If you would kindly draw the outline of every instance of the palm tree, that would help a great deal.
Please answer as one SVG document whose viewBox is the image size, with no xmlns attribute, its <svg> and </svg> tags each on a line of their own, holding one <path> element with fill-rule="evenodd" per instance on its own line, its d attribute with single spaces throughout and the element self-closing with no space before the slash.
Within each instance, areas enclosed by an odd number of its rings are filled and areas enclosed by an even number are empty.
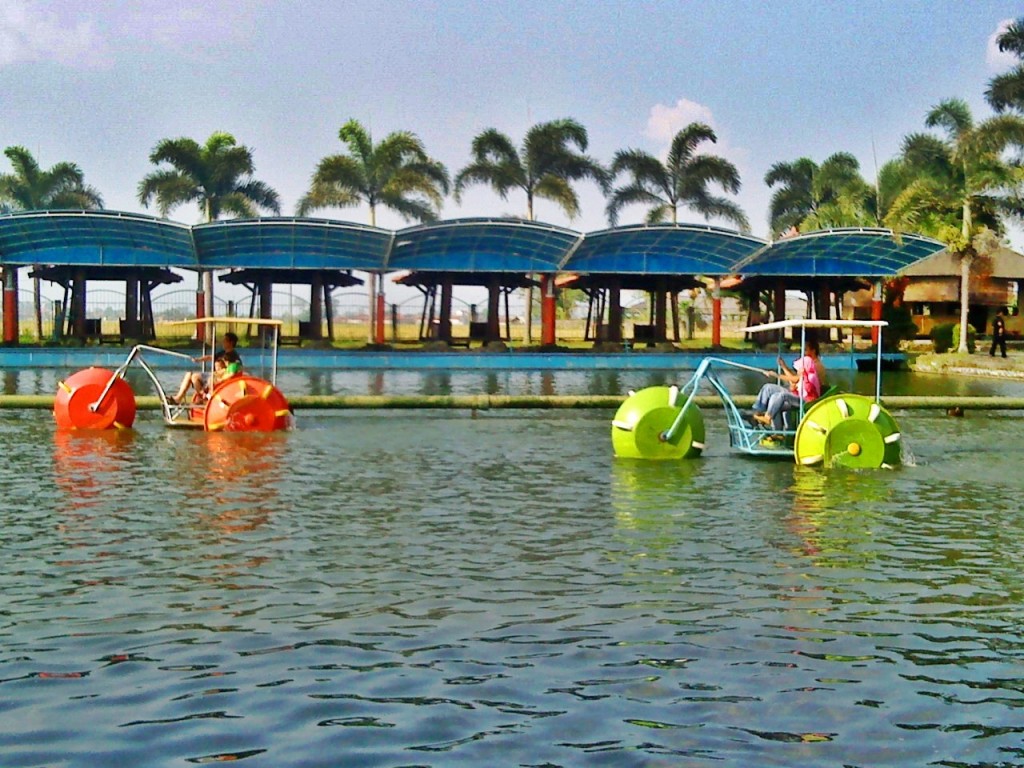
<svg viewBox="0 0 1024 768">
<path fill-rule="evenodd" d="M 205 222 L 215 221 L 225 214 L 243 217 L 255 217 L 261 209 L 280 214 L 280 204 L 277 192 L 265 183 L 252 178 L 254 167 L 252 151 L 244 145 L 238 145 L 234 136 L 225 132 L 214 132 L 203 145 L 188 137 L 161 140 L 152 151 L 149 158 L 152 163 L 165 166 L 145 176 L 138 186 L 138 200 L 147 208 L 154 199 L 161 216 L 167 216 L 171 210 L 184 203 L 197 203 Z M 207 316 L 213 315 L 213 274 L 207 271 L 202 276 Z"/>
<path fill-rule="evenodd" d="M 487 184 L 505 201 L 512 190 L 522 190 L 526 196 L 526 218 L 531 221 L 536 220 L 534 201 L 538 198 L 554 201 L 570 219 L 575 219 L 580 210 L 579 199 L 572 182 L 593 179 L 606 193 L 610 184 L 610 174 L 599 162 L 584 154 L 589 142 L 586 128 L 571 117 L 536 124 L 530 128 L 518 149 L 508 136 L 494 128 L 488 128 L 474 138 L 472 144 L 472 161 L 456 175 L 454 192 L 456 200 L 460 202 L 462 192 L 471 184 Z M 526 289 L 526 314 L 525 335 L 528 344 L 532 339 L 532 303 L 533 291 L 531 287 Z"/>
<path fill-rule="evenodd" d="M 352 119 L 339 129 L 339 138 L 347 145 L 348 154 L 331 155 L 322 159 L 314 172 L 309 190 L 298 203 L 297 215 L 305 215 L 314 210 L 327 207 L 347 207 L 366 203 L 369 207 L 370 225 L 376 225 L 377 206 L 383 206 L 398 213 L 407 220 L 426 222 L 436 220 L 444 198 L 449 190 L 449 176 L 444 165 L 428 156 L 421 140 L 413 133 L 406 131 L 392 132 L 375 145 L 370 134 L 359 121 Z"/>
<path fill-rule="evenodd" d="M 678 220 L 678 209 L 682 206 L 693 209 L 705 218 L 720 217 L 733 223 L 742 231 L 749 232 L 749 223 L 741 208 L 733 201 L 713 195 L 708 190 L 709 184 L 717 184 L 730 193 L 736 194 L 741 186 L 739 174 L 734 164 L 721 157 L 697 152 L 704 141 L 716 142 L 717 138 L 712 128 L 702 123 L 691 123 L 674 136 L 665 164 L 647 152 L 631 149 L 616 152 L 611 170 L 613 178 L 624 172 L 631 176 L 630 182 L 613 190 L 606 209 L 610 225 L 616 226 L 621 208 L 631 204 L 648 205 L 647 223 L 657 223 L 669 218 L 674 225 Z"/>
<path fill-rule="evenodd" d="M 280 214 L 279 195 L 265 183 L 253 179 L 254 166 L 252 152 L 248 147 L 238 145 L 234 136 L 225 132 L 214 132 L 202 146 L 190 138 L 165 139 L 159 142 L 150 154 L 150 162 L 167 166 L 145 176 L 138 186 L 138 200 L 146 207 L 155 199 L 160 215 L 165 216 L 179 204 L 197 202 L 205 222 L 215 221 L 225 214 L 244 217 L 255 217 L 260 209 Z"/>
<path fill-rule="evenodd" d="M 75 164 L 70 162 L 58 163 L 44 171 L 29 150 L 20 146 L 6 147 L 4 152 L 12 167 L 14 173 L 0 174 L 0 212 L 20 210 L 69 209 L 100 209 L 104 203 L 97 189 L 85 184 L 83 171 Z M 33 300 L 37 340 L 42 338 L 42 320 L 40 279 L 36 276 L 33 280 Z"/>
<path fill-rule="evenodd" d="M 1020 62 L 1009 71 L 993 78 L 986 93 L 986 97 L 992 107 L 998 112 L 1013 109 L 1024 112 L 1024 16 L 1011 23 L 997 39 L 999 50 L 1012 52 Z"/>
<path fill-rule="evenodd" d="M 339 139 L 348 146 L 348 154 L 332 155 L 322 159 L 314 172 L 309 190 L 298 202 L 297 215 L 303 216 L 314 210 L 326 207 L 348 207 L 366 203 L 369 207 L 369 223 L 375 227 L 377 207 L 383 206 L 397 212 L 405 219 L 426 222 L 435 220 L 449 189 L 449 175 L 444 165 L 428 156 L 421 140 L 413 133 L 406 131 L 392 132 L 375 146 L 369 131 L 357 120 L 351 118 L 339 129 Z M 369 295 L 370 313 L 369 342 L 376 342 L 375 326 L 377 317 L 377 277 L 371 276 Z"/>
<path fill-rule="evenodd" d="M 970 268 L 975 253 L 974 238 L 986 228 L 997 233 L 1001 228 L 998 214 L 1003 202 L 1000 196 L 1019 182 L 1019 169 L 1001 156 L 1008 146 L 1024 147 L 1024 118 L 1014 115 L 998 115 L 976 124 L 965 101 L 956 98 L 941 102 L 927 114 L 926 127 L 943 129 L 944 139 L 928 133 L 913 134 L 905 138 L 902 153 L 904 162 L 916 173 L 916 177 L 893 202 L 885 222 L 895 230 L 912 228 L 943 240 L 951 252 L 960 256 L 961 274 L 960 352 L 967 352 L 967 326 Z"/>
<path fill-rule="evenodd" d="M 504 201 L 510 192 L 517 189 L 526 193 L 526 218 L 535 221 L 534 199 L 541 198 L 554 202 L 573 220 L 579 213 L 579 199 L 571 183 L 591 178 L 607 191 L 611 176 L 600 163 L 584 154 L 589 143 L 586 128 L 571 117 L 535 124 L 527 132 L 520 147 L 516 147 L 508 136 L 493 128 L 486 129 L 474 138 L 472 144 L 472 161 L 457 174 L 455 181 L 455 199 L 460 202 L 462 192 L 473 183 L 490 185 Z"/>
<path fill-rule="evenodd" d="M 859 173 L 859 163 L 852 154 L 839 152 L 828 157 L 820 166 L 809 158 L 803 157 L 796 160 L 775 163 L 766 174 L 765 183 L 770 187 L 779 187 L 774 191 L 770 204 L 770 220 L 773 233 L 779 235 L 793 228 L 816 229 L 837 226 L 855 226 L 865 224 L 871 217 L 869 204 L 871 190 Z"/>
</svg>

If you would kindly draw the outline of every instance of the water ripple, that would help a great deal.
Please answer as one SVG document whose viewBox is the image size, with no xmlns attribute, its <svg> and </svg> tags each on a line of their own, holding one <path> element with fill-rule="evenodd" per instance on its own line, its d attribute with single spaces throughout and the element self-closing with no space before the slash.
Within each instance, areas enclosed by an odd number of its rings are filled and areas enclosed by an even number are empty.
<svg viewBox="0 0 1024 768">
<path fill-rule="evenodd" d="M 0 745 L 4 766 L 176 765 L 244 760 L 251 765 L 380 765 L 1012 765 L 1024 761 L 1020 661 L 1024 652 L 1024 515 L 1018 507 L 1016 422 L 999 418 L 950 420 L 919 413 L 904 417 L 920 463 L 889 473 L 821 472 L 731 458 L 715 441 L 701 462 L 665 465 L 615 461 L 608 455 L 606 414 L 362 414 L 319 416 L 314 428 L 252 441 L 244 436 L 168 433 L 148 424 L 128 435 L 55 435 L 44 415 L 19 415 L 0 421 L 0 437 L 13 447 L 4 467 L 0 583 Z M 725 426 L 712 413 L 709 435 Z"/>
</svg>

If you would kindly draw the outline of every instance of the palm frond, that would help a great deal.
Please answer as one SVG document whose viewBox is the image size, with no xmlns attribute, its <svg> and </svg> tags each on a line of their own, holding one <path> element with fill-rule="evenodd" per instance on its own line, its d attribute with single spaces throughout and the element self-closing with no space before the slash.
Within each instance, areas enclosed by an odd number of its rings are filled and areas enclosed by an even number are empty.
<svg viewBox="0 0 1024 768">
<path fill-rule="evenodd" d="M 339 137 L 348 147 L 352 155 L 356 157 L 365 164 L 368 163 L 373 154 L 373 144 L 370 134 L 358 120 L 350 119 L 339 130 Z"/>
<path fill-rule="evenodd" d="M 1024 64 L 1018 64 L 1008 72 L 997 75 L 990 81 L 989 86 L 985 93 L 986 98 L 991 106 L 999 113 L 1009 109 L 1024 110 Z"/>
<path fill-rule="evenodd" d="M 669 219 L 669 215 L 672 210 L 671 204 L 663 203 L 659 205 L 656 205 L 649 209 L 645 217 L 645 223 L 650 224 L 656 224 L 664 222 Z"/>
<path fill-rule="evenodd" d="M 650 189 L 642 182 L 635 179 L 633 183 L 617 188 L 611 193 L 606 208 L 606 213 L 610 226 L 617 226 L 620 212 L 625 206 L 640 204 L 655 207 L 663 207 L 667 205 L 666 201 Z"/>
<path fill-rule="evenodd" d="M 969 106 L 963 99 L 955 98 L 945 100 L 931 109 L 926 117 L 925 123 L 928 128 L 936 127 L 943 128 L 951 139 L 972 130 L 973 122 Z"/>
<path fill-rule="evenodd" d="M 750 224 L 745 214 L 738 204 L 726 198 L 707 195 L 702 195 L 686 201 L 687 206 L 698 212 L 707 219 L 719 218 L 734 224 L 738 230 L 745 233 L 750 231 Z"/>
<path fill-rule="evenodd" d="M 257 208 L 266 210 L 276 215 L 280 215 L 281 208 L 279 195 L 276 191 L 264 182 L 255 180 L 249 180 L 235 188 L 228 196 L 240 196 Z"/>
<path fill-rule="evenodd" d="M 466 187 L 475 184 L 489 185 L 503 200 L 507 200 L 509 191 L 525 186 L 525 181 L 521 176 L 521 167 L 517 164 L 494 164 L 486 161 L 469 164 L 457 174 L 454 184 L 454 194 L 456 201 L 461 201 L 461 196 Z"/>
<path fill-rule="evenodd" d="M 151 201 L 155 200 L 160 215 L 166 217 L 171 210 L 181 204 L 198 200 L 201 194 L 192 177 L 177 170 L 158 170 L 149 174 L 139 183 L 137 196 L 140 203 L 145 207 L 149 207 Z"/>
<path fill-rule="evenodd" d="M 1019 58 L 1024 59 L 1024 16 L 1012 22 L 997 39 L 997 44 L 1000 50 L 1004 52 L 1012 52 Z"/>
<path fill-rule="evenodd" d="M 711 127 L 703 123 L 694 122 L 677 132 L 671 143 L 667 159 L 667 166 L 675 168 L 680 167 L 686 164 L 689 159 L 693 157 L 698 146 L 705 141 L 717 144 L 717 136 Z"/>
<path fill-rule="evenodd" d="M 535 196 L 555 202 L 565 213 L 571 219 L 575 219 L 579 213 L 579 198 L 567 180 L 558 176 L 547 174 L 540 178 L 535 186 L 534 191 Z"/>
</svg>

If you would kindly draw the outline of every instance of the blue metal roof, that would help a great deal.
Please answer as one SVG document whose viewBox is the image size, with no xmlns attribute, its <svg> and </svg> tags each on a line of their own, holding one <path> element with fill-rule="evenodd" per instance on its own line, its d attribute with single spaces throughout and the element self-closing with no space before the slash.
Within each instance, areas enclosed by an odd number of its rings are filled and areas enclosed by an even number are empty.
<svg viewBox="0 0 1024 768">
<path fill-rule="evenodd" d="M 190 226 L 138 214 L 101 211 L 35 211 L 0 216 L 0 263 L 16 265 L 43 264 L 57 264 L 73 266 L 174 266 L 195 268 L 196 262 Z"/>
<path fill-rule="evenodd" d="M 734 271 L 747 276 L 758 275 L 787 277 L 888 277 L 896 275 L 911 264 L 945 249 L 945 245 L 939 241 L 918 235 L 904 234 L 896 238 L 890 229 L 870 228 L 845 228 L 817 231 L 777 241 L 736 265 Z"/>
<path fill-rule="evenodd" d="M 627 226 L 586 234 L 546 224 L 507 218 L 460 219 L 392 231 L 348 222 L 299 218 L 266 218 L 224 221 L 192 226 L 138 214 L 106 211 L 40 211 L 0 215 L 0 265 L 54 264 L 73 266 L 170 267 L 193 269 L 256 268 L 388 271 L 405 270 L 528 273 L 575 272 L 593 274 L 654 275 L 717 275 L 736 274 L 790 277 L 885 277 L 895 275 L 910 265 L 945 248 L 942 242 L 908 233 L 896 240 L 890 230 L 865 228 L 825 230 L 769 243 L 757 238 L 713 226 L 668 224 Z"/>
<path fill-rule="evenodd" d="M 560 270 L 596 274 L 653 274 L 724 275 L 731 274 L 735 263 L 748 257 L 766 245 L 766 241 L 731 230 L 705 225 L 656 224 L 625 226 L 587 234 L 574 252 L 570 253 L 560 266 Z"/>
<path fill-rule="evenodd" d="M 388 270 L 468 271 L 525 273 L 532 272 L 555 272 L 566 253 L 582 238 L 578 232 L 549 225 L 518 219 L 471 218 L 453 220 L 404 229 L 397 232 L 393 246 L 384 268 Z"/>
<path fill-rule="evenodd" d="M 192 227 L 198 261 L 203 267 L 212 268 L 339 269 L 378 270 L 384 261 L 393 236 L 392 231 L 363 225 L 319 219 L 267 217 L 263 218 L 221 221 Z"/>
</svg>

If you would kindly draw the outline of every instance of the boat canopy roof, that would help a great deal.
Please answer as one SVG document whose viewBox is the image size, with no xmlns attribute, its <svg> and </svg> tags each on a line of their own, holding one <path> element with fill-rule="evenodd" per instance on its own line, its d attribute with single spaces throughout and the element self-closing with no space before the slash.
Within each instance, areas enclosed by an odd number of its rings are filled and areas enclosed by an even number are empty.
<svg viewBox="0 0 1024 768">
<path fill-rule="evenodd" d="M 201 324 L 206 325 L 239 324 L 262 326 L 273 326 L 280 327 L 284 324 L 282 320 L 275 319 L 232 317 L 203 317 L 199 318 L 165 322 L 165 324 L 171 326 L 181 326 Z"/>
<path fill-rule="evenodd" d="M 776 330 L 792 328 L 842 328 L 846 327 L 863 328 L 886 327 L 889 322 L 882 320 L 855 320 L 798 318 L 800 319 L 790 319 L 768 323 L 749 326 L 742 329 L 743 332 L 755 332 Z"/>
</svg>

